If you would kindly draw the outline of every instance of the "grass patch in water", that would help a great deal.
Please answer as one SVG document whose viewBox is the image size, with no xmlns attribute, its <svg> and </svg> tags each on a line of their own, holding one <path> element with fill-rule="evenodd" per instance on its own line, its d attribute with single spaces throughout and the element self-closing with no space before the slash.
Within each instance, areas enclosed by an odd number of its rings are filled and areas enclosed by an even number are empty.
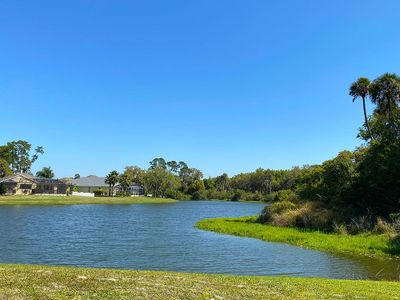
<svg viewBox="0 0 400 300">
<path fill-rule="evenodd" d="M 239 218 L 223 218 L 207 219 L 199 221 L 196 225 L 197 228 L 226 234 L 260 239 L 264 241 L 285 243 L 311 249 L 320 250 L 336 253 L 367 256 L 384 257 L 396 256 L 400 254 L 400 244 L 392 241 L 388 234 L 365 234 L 351 235 L 331 234 L 315 231 L 309 231 L 296 228 L 279 227 L 261 224 L 256 222 L 257 217 L 243 217 Z"/>
<path fill-rule="evenodd" d="M 339 280 L 313 278 L 302 278 L 247 276 L 238 276 L 195 274 L 153 271 L 139 271 L 58 267 L 23 265 L 0 265 L 0 294 L 2 299 L 156 299 L 317 299 L 398 299 L 400 292 L 400 282 Z"/>
<path fill-rule="evenodd" d="M 177 200 L 162 198 L 138 197 L 93 197 L 71 196 L 56 196 L 48 195 L 50 196 L 36 195 L 19 195 L 15 196 L 0 196 L 0 205 L 66 205 L 89 204 L 143 204 L 166 203 L 172 203 L 177 202 Z"/>
</svg>

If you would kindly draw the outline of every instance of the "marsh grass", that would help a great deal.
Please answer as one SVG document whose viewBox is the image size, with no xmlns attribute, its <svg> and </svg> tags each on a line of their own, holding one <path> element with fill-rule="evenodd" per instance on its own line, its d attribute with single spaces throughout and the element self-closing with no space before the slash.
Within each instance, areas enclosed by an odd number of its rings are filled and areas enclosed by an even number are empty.
<svg viewBox="0 0 400 300">
<path fill-rule="evenodd" d="M 105 269 L 95 269 L 18 265 L 0 265 L 0 299 L 150 299 L 154 300 L 161 299 L 396 299 L 400 294 L 400 282 L 375 281 L 334 280 L 328 279 L 308 278 L 268 277 L 213 275 L 152 271 L 136 271 Z"/>
<path fill-rule="evenodd" d="M 257 223 L 257 217 L 243 217 L 241 218 L 224 218 L 208 219 L 202 220 L 195 225 L 200 229 L 239 236 L 257 238 L 265 241 L 285 243 L 311 249 L 326 251 L 336 253 L 376 257 L 400 256 L 400 242 L 389 234 L 378 234 L 366 233 L 354 235 L 346 235 L 334 233 L 325 233 L 317 231 L 295 228 L 279 227 Z"/>
</svg>

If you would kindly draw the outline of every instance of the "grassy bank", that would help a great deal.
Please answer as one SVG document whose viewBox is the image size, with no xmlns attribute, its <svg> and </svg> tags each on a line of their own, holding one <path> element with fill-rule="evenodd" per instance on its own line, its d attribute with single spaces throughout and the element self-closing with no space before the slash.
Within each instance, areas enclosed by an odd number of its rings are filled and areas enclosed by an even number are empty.
<svg viewBox="0 0 400 300">
<path fill-rule="evenodd" d="M 24 196 L 0 196 L 0 205 L 60 205 L 93 204 L 130 204 L 165 203 L 172 203 L 177 200 L 161 198 L 137 197 L 93 197 L 71 196 Z"/>
<path fill-rule="evenodd" d="M 144 271 L 129 271 L 105 269 L 91 269 L 21 265 L 0 265 L 0 298 L 9 299 L 166 299 L 336 299 L 398 299 L 400 292 L 400 283 L 380 281 L 357 281 L 308 278 L 266 277 L 233 276 Z"/>
<path fill-rule="evenodd" d="M 278 227 L 256 223 L 256 217 L 243 217 L 241 218 L 228 218 L 206 219 L 201 221 L 196 224 L 196 228 L 227 234 L 260 239 L 265 241 L 286 243 L 311 249 L 327 251 L 334 253 L 369 256 L 384 257 L 388 257 L 396 255 L 400 255 L 400 245 L 392 242 L 388 235 L 374 235 L 370 234 L 350 235 L 329 234 L 313 231 L 306 231 L 295 228 Z"/>
</svg>

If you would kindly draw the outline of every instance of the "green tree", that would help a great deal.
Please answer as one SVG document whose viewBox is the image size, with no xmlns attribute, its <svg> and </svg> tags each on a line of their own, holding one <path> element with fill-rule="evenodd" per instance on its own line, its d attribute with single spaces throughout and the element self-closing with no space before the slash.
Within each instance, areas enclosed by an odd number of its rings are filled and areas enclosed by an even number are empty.
<svg viewBox="0 0 400 300">
<path fill-rule="evenodd" d="M 323 178 L 321 193 L 324 199 L 322 200 L 326 201 L 335 206 L 339 206 L 342 204 L 338 202 L 343 202 L 347 196 L 357 175 L 356 170 L 357 165 L 355 160 L 355 156 L 352 152 L 348 151 L 342 151 L 333 159 L 324 162 L 322 166 L 323 167 L 322 180 Z"/>
<path fill-rule="evenodd" d="M 127 192 L 129 187 L 133 184 L 134 180 L 132 173 L 128 172 L 123 172 L 125 173 L 120 174 L 119 178 L 119 182 L 122 189 L 125 193 Z"/>
<path fill-rule="evenodd" d="M 227 174 L 225 173 L 224 173 L 220 176 L 216 177 L 215 181 L 217 190 L 220 191 L 227 191 L 229 184 L 229 178 Z"/>
<path fill-rule="evenodd" d="M 399 119 L 399 110 L 398 105 L 400 101 L 400 77 L 395 74 L 386 73 L 373 81 L 370 85 L 369 91 L 372 102 L 377 105 L 376 112 L 387 117 L 389 125 L 392 131 L 394 138 L 397 138 L 399 134 L 399 129 L 396 123 L 396 118 Z"/>
<path fill-rule="evenodd" d="M 132 182 L 138 184 L 138 185 L 142 185 L 144 184 L 144 180 L 145 172 L 144 170 L 137 166 L 127 166 L 126 168 L 125 166 L 124 174 L 127 174 L 128 177 L 132 179 Z"/>
<path fill-rule="evenodd" d="M 147 171 L 144 179 L 146 190 L 154 196 L 152 197 L 165 197 L 168 193 L 169 195 L 176 194 L 180 186 L 178 177 L 170 173 L 166 169 L 160 168 L 154 168 Z"/>
<path fill-rule="evenodd" d="M 74 179 L 79 179 L 81 177 L 79 173 L 77 173 L 74 175 Z"/>
<path fill-rule="evenodd" d="M 38 159 L 39 155 L 44 153 L 43 147 L 40 146 L 36 147 L 35 151 L 33 155 L 30 154 L 31 149 L 31 145 L 27 141 L 19 140 L 20 141 L 15 141 L 7 143 L 6 147 L 7 146 L 9 150 L 9 154 L 11 161 L 10 165 L 14 173 L 24 173 L 29 171 L 33 163 Z"/>
<path fill-rule="evenodd" d="M 114 188 L 116 184 L 117 184 L 119 180 L 119 176 L 118 172 L 114 170 L 115 171 L 112 171 L 107 175 L 105 179 L 105 183 L 109 185 L 109 196 L 115 195 L 114 194 Z"/>
<path fill-rule="evenodd" d="M 5 160 L 4 159 L 0 159 L 0 178 L 1 178 L 12 175 L 12 171 L 9 167 L 9 163 Z"/>
<path fill-rule="evenodd" d="M 0 146 L 0 159 L 4 160 L 8 164 L 9 168 L 13 160 L 11 153 L 11 150 L 9 145 L 2 145 L 4 146 Z"/>
<path fill-rule="evenodd" d="M 50 166 L 48 167 L 43 167 L 40 171 L 39 170 L 36 174 L 37 177 L 46 178 L 52 178 L 54 177 L 54 173 Z"/>
<path fill-rule="evenodd" d="M 154 158 L 150 163 L 150 168 L 148 169 L 152 169 L 161 168 L 165 170 L 167 169 L 167 164 L 165 160 L 166 159 L 159 157 L 161 158 Z"/>
<path fill-rule="evenodd" d="M 170 161 L 166 163 L 168 164 L 167 165 L 168 171 L 174 174 L 177 174 L 179 169 L 179 164 L 175 161 Z"/>
<path fill-rule="evenodd" d="M 368 97 L 369 93 L 370 81 L 368 78 L 360 77 L 350 86 L 349 95 L 353 97 L 353 103 L 357 98 L 361 98 L 363 106 L 363 110 L 366 129 L 367 127 L 368 134 L 371 140 L 375 140 L 371 132 L 366 109 L 366 98 Z"/>
<path fill-rule="evenodd" d="M 187 193 L 188 191 L 189 186 L 196 181 L 200 180 L 204 177 L 203 176 L 202 172 L 198 169 L 194 168 L 190 168 L 185 164 L 186 165 L 182 165 L 182 167 L 179 172 L 179 176 L 181 184 L 181 188 L 182 192 Z"/>
<path fill-rule="evenodd" d="M 400 141 L 389 143 L 384 141 L 375 143 L 363 151 L 363 156 L 357 167 L 359 175 L 355 179 L 355 183 L 352 187 L 352 196 L 349 200 L 349 204 L 355 207 L 356 212 L 361 215 L 369 213 L 378 216 L 388 218 L 391 214 L 400 212 L 400 169 L 399 165 L 400 157 Z"/>
<path fill-rule="evenodd" d="M 205 186 L 203 181 L 201 180 L 197 180 L 190 184 L 190 185 L 188 190 L 189 194 L 193 195 L 194 194 L 197 192 L 199 192 L 205 190 Z"/>
</svg>

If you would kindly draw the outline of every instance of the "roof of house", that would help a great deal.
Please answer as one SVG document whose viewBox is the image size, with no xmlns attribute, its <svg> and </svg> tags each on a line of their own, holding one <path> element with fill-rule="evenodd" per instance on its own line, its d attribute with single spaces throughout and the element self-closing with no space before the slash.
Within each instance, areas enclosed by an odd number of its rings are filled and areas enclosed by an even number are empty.
<svg viewBox="0 0 400 300">
<path fill-rule="evenodd" d="M 14 178 L 19 177 L 17 176 L 23 177 L 35 183 L 40 184 L 54 184 L 63 185 L 67 184 L 62 181 L 57 179 L 53 179 L 36 177 L 30 174 L 24 173 L 19 173 L 13 175 L 2 178 L 0 178 L 0 183 L 9 181 L 13 181 Z"/>
<path fill-rule="evenodd" d="M 108 184 L 105 183 L 105 177 L 100 177 L 93 175 L 91 175 L 89 176 L 71 180 L 71 183 L 79 187 L 108 187 Z"/>
</svg>

